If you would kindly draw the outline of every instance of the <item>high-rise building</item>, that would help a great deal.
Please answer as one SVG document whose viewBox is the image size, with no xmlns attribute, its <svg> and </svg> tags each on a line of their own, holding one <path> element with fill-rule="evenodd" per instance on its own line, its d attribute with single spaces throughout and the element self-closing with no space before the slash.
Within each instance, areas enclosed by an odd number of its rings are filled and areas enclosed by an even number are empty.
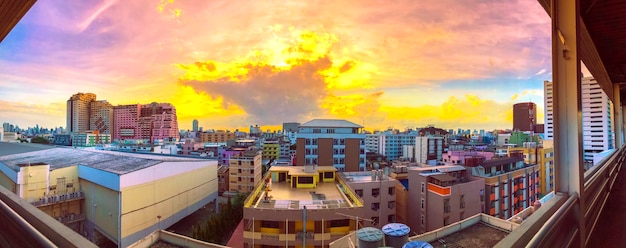
<svg viewBox="0 0 626 248">
<path fill-rule="evenodd" d="M 361 171 L 365 170 L 365 135 L 360 132 L 363 127 L 359 125 L 345 120 L 327 119 L 315 119 L 300 125 L 296 146 L 296 165 L 300 166 L 307 165 L 316 165 L 327 166 L 332 165 L 340 171 Z"/>
<path fill-rule="evenodd" d="M 101 100 L 99 101 L 95 101 L 91 102 L 90 107 L 90 116 L 89 121 L 90 125 L 89 130 L 98 131 L 102 134 L 113 134 L 113 125 L 114 115 L 113 106 L 105 100 Z"/>
<path fill-rule="evenodd" d="M 192 130 L 193 132 L 197 132 L 199 129 L 198 130 L 199 123 L 197 119 L 194 119 L 192 122 Z"/>
<path fill-rule="evenodd" d="M 582 119 L 584 160 L 588 162 L 593 161 L 594 154 L 614 148 L 614 137 L 612 124 L 613 122 L 613 104 L 593 77 L 583 77 L 581 83 Z M 548 81 L 544 81 L 545 120 L 545 139 L 554 139 L 553 124 L 554 126 L 553 105 L 553 83 Z"/>
<path fill-rule="evenodd" d="M 527 131 L 531 132 L 535 129 L 537 115 L 536 110 L 536 104 L 531 102 L 524 102 L 520 103 L 514 104 L 513 109 L 513 130 L 523 131 Z"/>
<path fill-rule="evenodd" d="M 395 132 L 391 129 L 386 131 L 366 135 L 366 148 L 368 152 L 375 152 L 379 154 L 387 156 L 387 159 L 391 161 L 401 159 L 399 158 L 414 160 L 414 156 L 413 152 L 406 154 L 403 152 L 405 147 L 415 147 L 416 143 L 416 139 L 419 135 L 417 131 Z"/>
<path fill-rule="evenodd" d="M 288 132 L 298 132 L 298 129 L 300 125 L 300 123 L 296 122 L 286 122 L 288 123 L 283 123 L 283 133 Z"/>
<path fill-rule="evenodd" d="M 232 132 L 228 131 L 220 130 L 218 130 L 214 132 L 204 132 L 200 133 L 200 141 L 204 143 L 225 143 L 229 140 L 235 140 L 236 138 L 236 134 Z"/>
<path fill-rule="evenodd" d="M 78 133 L 88 131 L 90 127 L 90 104 L 96 100 L 96 95 L 92 93 L 77 93 L 72 96 L 67 102 L 66 107 L 67 105 L 66 127 L 69 133 Z"/>
<path fill-rule="evenodd" d="M 114 107 L 114 127 L 113 140 L 139 139 L 139 122 L 140 104 L 132 104 L 130 105 L 119 105 Z"/>
<path fill-rule="evenodd" d="M 262 150 L 246 150 L 230 157 L 229 161 L 230 175 L 230 182 L 229 189 L 235 191 L 245 193 L 253 191 L 256 185 L 261 182 L 262 174 Z"/>
<path fill-rule="evenodd" d="M 553 100 L 553 82 L 549 81 L 544 81 L 544 130 L 545 132 L 544 139 L 551 140 L 554 138 L 554 131 Z"/>
<path fill-rule="evenodd" d="M 424 136 L 416 137 L 415 142 L 415 151 L 414 155 L 415 157 L 414 161 L 421 163 L 428 163 L 432 161 L 442 161 L 443 145 L 443 137 L 438 137 L 428 135 L 430 136 Z"/>
</svg>

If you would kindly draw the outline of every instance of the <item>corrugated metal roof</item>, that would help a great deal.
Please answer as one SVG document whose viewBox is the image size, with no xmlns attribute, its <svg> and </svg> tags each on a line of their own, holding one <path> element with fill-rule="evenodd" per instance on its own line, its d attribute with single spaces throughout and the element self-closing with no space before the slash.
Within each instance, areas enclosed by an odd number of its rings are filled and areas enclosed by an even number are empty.
<svg viewBox="0 0 626 248">
<path fill-rule="evenodd" d="M 19 171 L 19 164 L 39 163 L 40 162 L 50 165 L 51 170 L 77 165 L 82 165 L 117 174 L 125 174 L 164 162 L 189 161 L 199 161 L 204 159 L 143 154 L 117 152 L 97 151 L 91 151 L 61 147 L 53 147 L 50 149 L 45 149 L 30 151 L 25 149 L 21 152 L 16 152 L 9 155 L 0 156 L 0 162 L 4 164 L 15 171 Z M 24 144 L 12 144 L 19 147 L 10 149 L 17 150 Z M 5 148 L 11 147 L 9 146 L 2 146 Z"/>
<path fill-rule="evenodd" d="M 355 128 L 363 128 L 363 126 L 361 126 L 352 122 L 346 120 L 340 119 L 314 119 L 312 120 L 307 122 L 300 125 L 300 127 L 336 127 Z"/>
</svg>

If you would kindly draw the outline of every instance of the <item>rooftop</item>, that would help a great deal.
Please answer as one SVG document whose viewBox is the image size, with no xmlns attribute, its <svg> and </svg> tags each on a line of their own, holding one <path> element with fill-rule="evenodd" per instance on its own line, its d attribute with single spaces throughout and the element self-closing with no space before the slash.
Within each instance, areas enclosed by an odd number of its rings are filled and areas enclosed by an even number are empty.
<svg viewBox="0 0 626 248">
<path fill-rule="evenodd" d="M 488 167 L 491 167 L 501 165 L 512 163 L 516 163 L 521 161 L 525 161 L 521 158 L 512 157 L 509 157 L 505 158 L 495 158 L 491 160 L 488 160 L 479 165 L 486 168 Z"/>
<path fill-rule="evenodd" d="M 370 172 L 345 172 L 339 173 L 349 182 L 355 182 L 359 183 L 364 182 L 362 183 L 369 182 L 377 182 L 379 181 L 378 176 L 375 180 L 373 178 L 371 170 Z M 386 175 L 382 177 L 380 181 L 395 181 L 395 179 L 390 177 Z"/>
<path fill-rule="evenodd" d="M 300 127 L 334 127 L 353 128 L 363 128 L 363 126 L 361 126 L 352 122 L 346 120 L 334 119 L 316 119 L 309 121 L 300 125 Z"/>
<path fill-rule="evenodd" d="M 191 161 L 202 161 L 202 159 L 186 157 L 162 156 L 149 154 L 127 153 L 92 150 L 84 150 L 62 147 L 55 147 L 51 146 L 47 149 L 42 149 L 36 150 L 37 146 L 24 148 L 24 144 L 12 144 L 8 145 L 1 143 L 0 148 L 1 153 L 6 155 L 0 156 L 0 162 L 15 171 L 19 171 L 20 165 L 27 164 L 33 165 L 43 163 L 50 165 L 50 170 L 62 168 L 75 165 L 83 165 L 117 174 L 126 174 L 138 170 L 149 167 L 162 162 Z M 4 149 L 15 151 L 9 155 Z M 14 145 L 17 147 L 9 146 Z"/>
<path fill-rule="evenodd" d="M 54 148 L 57 146 L 47 145 L 38 144 L 24 143 L 14 143 L 0 142 L 0 156 L 2 156 L 22 153 L 50 149 Z"/>
</svg>

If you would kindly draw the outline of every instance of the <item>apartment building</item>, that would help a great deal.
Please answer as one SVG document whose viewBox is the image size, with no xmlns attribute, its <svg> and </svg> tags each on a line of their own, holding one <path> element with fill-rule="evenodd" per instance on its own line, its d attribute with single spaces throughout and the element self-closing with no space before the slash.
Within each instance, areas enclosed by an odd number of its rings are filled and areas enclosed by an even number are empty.
<svg viewBox="0 0 626 248">
<path fill-rule="evenodd" d="M 114 113 L 113 106 L 105 100 L 98 101 L 94 101 L 90 103 L 90 114 L 89 121 L 90 125 L 88 130 L 97 131 L 101 134 L 112 134 L 113 132 Z"/>
<path fill-rule="evenodd" d="M 513 131 L 521 131 L 534 132 L 536 124 L 537 115 L 536 110 L 537 108 L 535 103 L 531 102 L 524 102 L 520 103 L 513 104 Z"/>
<path fill-rule="evenodd" d="M 401 158 L 415 161 L 413 150 L 406 154 L 404 148 L 407 147 L 415 148 L 416 143 L 416 139 L 419 135 L 417 131 L 411 131 L 399 132 L 396 130 L 387 130 L 385 131 L 366 135 L 366 151 L 373 152 L 387 156 L 387 159 L 393 161 Z"/>
<path fill-rule="evenodd" d="M 350 233 L 355 231 L 368 220 L 362 213 L 364 207 L 362 201 L 341 177 L 337 175 L 337 169 L 332 166 L 272 166 L 264 179 L 247 198 L 244 204 L 243 230 L 244 247 L 274 247 L 298 247 L 306 243 L 306 247 L 326 247 L 329 243 Z"/>
<path fill-rule="evenodd" d="M 200 133 L 200 138 L 201 142 L 206 143 L 225 143 L 229 140 L 235 140 L 236 138 L 236 134 L 232 132 L 222 130 L 218 130 L 214 132 L 204 132 Z"/>
<path fill-rule="evenodd" d="M 408 201 L 408 220 L 407 225 L 415 232 L 419 234 L 434 230 L 440 228 L 482 212 L 485 202 L 484 196 L 485 184 L 484 180 L 480 178 L 473 178 L 463 166 L 455 165 L 446 165 L 442 166 L 408 167 L 408 184 L 409 188 Z"/>
<path fill-rule="evenodd" d="M 332 165 L 340 171 L 364 171 L 366 166 L 365 141 L 365 134 L 361 133 L 362 126 L 356 124 L 345 120 L 327 119 L 314 119 L 299 126 L 299 131 L 296 146 L 296 165 L 300 166 L 307 165 L 320 165 L 325 166 Z"/>
<path fill-rule="evenodd" d="M 554 148 L 550 147 L 546 147 L 540 146 L 533 142 L 528 142 L 521 147 L 511 148 L 508 149 L 509 157 L 513 156 L 517 153 L 521 153 L 524 159 L 524 163 L 529 164 L 535 164 L 539 166 L 539 193 L 542 195 L 546 195 L 554 190 Z"/>
<path fill-rule="evenodd" d="M 229 160 L 229 190 L 245 193 L 251 192 L 261 180 L 262 174 L 262 151 L 258 150 L 245 150 L 231 156 Z"/>
<path fill-rule="evenodd" d="M 485 161 L 476 166 L 465 166 L 471 171 L 471 175 L 476 178 L 480 178 L 484 180 L 484 188 L 485 204 L 483 212 L 492 216 L 504 219 L 509 218 L 530 206 L 538 199 L 539 193 L 539 189 L 540 173 L 538 165 L 525 164 L 521 154 L 517 153 L 511 157 L 494 159 Z"/>
<path fill-rule="evenodd" d="M 92 147 L 96 146 L 100 144 L 110 144 L 112 140 L 111 139 L 111 134 L 101 134 L 97 131 L 90 132 L 89 130 L 89 132 L 79 133 L 72 134 L 72 146 L 77 147 Z"/>
<path fill-rule="evenodd" d="M 362 223 L 366 227 L 375 227 L 380 228 L 387 224 L 396 222 L 396 180 L 384 173 L 381 169 L 363 172 L 344 172 L 340 174 L 347 183 L 363 201 L 364 206 L 362 216 L 373 221 Z"/>
<path fill-rule="evenodd" d="M 262 145 L 263 153 L 263 159 L 267 159 L 274 160 L 279 158 L 280 156 L 280 143 L 278 139 L 267 139 L 263 141 L 263 147 Z"/>
<path fill-rule="evenodd" d="M 113 107 L 114 115 L 114 131 L 113 140 L 142 140 L 153 143 L 159 141 L 171 141 L 179 139 L 178 125 L 176 111 L 174 106 L 168 103 L 153 103 L 146 105 L 137 104 L 127 105 L 121 105 Z"/>
<path fill-rule="evenodd" d="M 436 164 L 438 162 L 442 161 L 443 157 L 442 158 L 443 150 L 444 138 L 430 135 L 422 136 L 416 137 L 415 146 L 415 150 L 414 154 L 415 158 L 414 161 L 425 164 L 428 163 L 432 165 Z"/>
<path fill-rule="evenodd" d="M 78 93 L 71 96 L 68 100 L 66 104 L 66 127 L 68 132 L 73 133 L 78 133 L 88 131 L 90 127 L 90 121 L 91 103 L 96 101 L 96 95 L 92 93 Z"/>
<path fill-rule="evenodd" d="M 554 113 L 553 108 L 554 110 L 553 91 L 553 82 L 549 81 L 544 81 L 544 128 L 545 132 L 544 139 L 549 140 L 554 139 Z"/>
</svg>

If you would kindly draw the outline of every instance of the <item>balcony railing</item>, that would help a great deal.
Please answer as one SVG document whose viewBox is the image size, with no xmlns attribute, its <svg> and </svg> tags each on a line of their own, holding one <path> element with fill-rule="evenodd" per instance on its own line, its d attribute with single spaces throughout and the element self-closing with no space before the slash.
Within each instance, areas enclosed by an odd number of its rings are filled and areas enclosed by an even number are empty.
<svg viewBox="0 0 626 248">
<path fill-rule="evenodd" d="M 64 202 L 82 199 L 84 199 L 84 193 L 82 192 L 71 192 L 73 193 L 69 193 L 54 195 L 52 195 L 44 197 L 37 201 L 31 203 L 32 205 L 37 206 L 37 207 L 50 205 L 59 203 Z"/>
<path fill-rule="evenodd" d="M 570 247 L 585 242 L 581 246 L 586 246 L 596 226 L 599 217 L 607 201 L 624 161 L 625 148 L 621 148 L 584 173 L 584 193 L 581 197 L 577 194 L 568 195 L 562 192 L 557 192 L 553 198 L 547 202 L 535 213 L 529 217 L 514 231 L 497 244 L 496 247 Z M 586 204 L 584 213 L 579 213 L 579 205 L 582 201 Z M 584 221 L 585 232 L 580 231 L 580 221 Z M 581 237 L 582 232 L 585 236 Z"/>
</svg>

